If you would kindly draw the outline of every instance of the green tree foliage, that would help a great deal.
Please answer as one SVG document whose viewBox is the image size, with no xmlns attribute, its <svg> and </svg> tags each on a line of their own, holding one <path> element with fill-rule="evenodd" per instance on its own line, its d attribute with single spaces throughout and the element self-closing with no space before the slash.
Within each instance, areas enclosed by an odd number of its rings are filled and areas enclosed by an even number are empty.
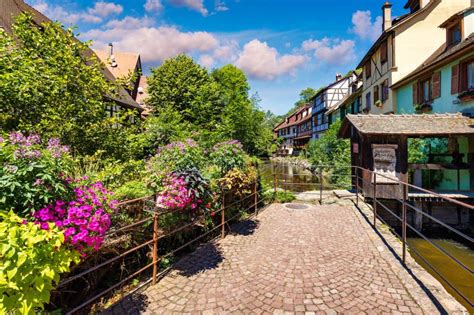
<svg viewBox="0 0 474 315">
<path fill-rule="evenodd" d="M 309 103 L 310 99 L 318 93 L 322 88 L 320 88 L 316 90 L 310 87 L 308 87 L 304 89 L 299 93 L 299 99 L 294 105 L 287 113 L 285 117 L 290 115 L 294 112 L 300 107 L 308 103 Z"/>
<path fill-rule="evenodd" d="M 351 159 L 350 152 L 350 141 L 347 139 L 342 139 L 337 136 L 339 130 L 341 126 L 342 121 L 337 121 L 331 125 L 327 131 L 320 139 L 311 141 L 307 150 L 307 156 L 311 163 L 316 166 L 321 165 L 328 165 L 332 167 L 324 168 L 323 169 L 330 183 L 340 185 L 350 183 L 350 176 L 339 176 L 343 174 L 350 174 Z"/>
<path fill-rule="evenodd" d="M 34 314 L 50 300 L 50 292 L 59 281 L 61 273 L 68 272 L 71 262 L 79 263 L 79 253 L 68 249 L 64 243 L 64 235 L 52 223 L 49 230 L 42 230 L 38 224 L 30 222 L 25 222 L 11 211 L 10 213 L 0 213 L 0 314 Z"/>
<path fill-rule="evenodd" d="M 258 99 L 249 97 L 250 86 L 244 73 L 233 65 L 227 65 L 210 73 L 204 68 L 195 63 L 192 58 L 184 55 L 166 60 L 161 66 L 152 70 L 152 75 L 149 80 L 149 95 L 148 104 L 154 108 L 154 116 L 146 127 L 146 135 L 150 150 L 154 147 L 190 137 L 194 138 L 209 147 L 218 142 L 233 139 L 239 140 L 243 145 L 245 150 L 252 154 L 260 155 L 268 153 L 273 139 L 271 128 L 265 122 L 265 114 L 258 106 Z"/>
<path fill-rule="evenodd" d="M 3 130 L 26 130 L 38 133 L 45 137 L 59 137 L 63 143 L 70 145 L 74 152 L 85 154 L 91 154 L 98 150 L 104 150 L 119 157 L 123 156 L 126 152 L 130 129 L 126 128 L 127 124 L 124 119 L 108 118 L 105 111 L 104 95 L 114 95 L 117 86 L 107 81 L 101 72 L 98 60 L 90 56 L 87 44 L 76 40 L 72 29 L 64 30 L 59 23 L 43 23 L 40 28 L 33 22 L 31 16 L 20 15 L 13 27 L 14 37 L 9 36 L 0 28 L 0 98 L 2 102 L 2 111 L 0 115 L 0 124 Z"/>
</svg>

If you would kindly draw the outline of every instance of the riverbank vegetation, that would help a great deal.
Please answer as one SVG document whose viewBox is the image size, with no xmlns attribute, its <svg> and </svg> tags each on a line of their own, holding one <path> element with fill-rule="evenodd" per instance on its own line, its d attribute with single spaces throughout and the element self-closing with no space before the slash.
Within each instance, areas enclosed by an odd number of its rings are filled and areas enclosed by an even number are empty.
<svg viewBox="0 0 474 315">
<path fill-rule="evenodd" d="M 21 15 L 14 26 L 14 38 L 0 29 L 0 96 L 5 110 L 0 114 L 0 214 L 0 251 L 0 284 L 0 313 L 28 313 L 40 311 L 44 306 L 49 311 L 68 308 L 82 298 L 95 292 L 96 288 L 126 274 L 125 267 L 119 263 L 109 270 L 86 279 L 88 285 L 62 287 L 62 291 L 53 291 L 60 279 L 80 272 L 137 244 L 151 228 L 129 232 L 126 239 L 110 239 L 108 231 L 149 215 L 146 211 L 117 207 L 118 201 L 155 195 L 160 204 L 178 212 L 160 217 L 160 228 L 170 229 L 190 220 L 202 229 L 211 229 L 217 222 L 215 212 L 221 204 L 221 192 L 229 190 L 242 198 L 254 191 L 253 185 L 260 185 L 255 156 L 267 156 L 273 148 L 272 115 L 258 108 L 258 97 L 249 95 L 249 85 L 245 73 L 230 64 L 210 72 L 183 54 L 168 60 L 153 70 L 149 82 L 149 104 L 153 109 L 151 117 L 144 121 L 130 119 L 136 112 L 124 109 L 119 116 L 109 117 L 105 109 L 111 104 L 110 99 L 116 97 L 125 80 L 107 81 L 101 71 L 102 64 L 88 53 L 88 46 L 76 40 L 73 31 L 55 23 L 44 23 L 41 28 L 36 27 L 29 16 Z M 172 240 L 164 240 L 165 244 L 176 246 L 187 239 L 186 233 L 196 232 L 184 230 Z M 147 264 L 151 258 L 142 252 L 131 264 Z"/>
</svg>

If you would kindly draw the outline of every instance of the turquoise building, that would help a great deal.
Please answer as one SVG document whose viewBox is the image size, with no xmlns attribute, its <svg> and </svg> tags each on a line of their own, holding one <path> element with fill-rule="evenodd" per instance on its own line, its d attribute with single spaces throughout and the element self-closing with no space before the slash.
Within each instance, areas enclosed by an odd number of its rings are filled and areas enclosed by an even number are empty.
<svg viewBox="0 0 474 315">
<path fill-rule="evenodd" d="M 453 16 L 440 26 L 446 30 L 446 42 L 436 51 L 420 66 L 414 71 L 390 87 L 395 94 L 396 102 L 396 114 L 420 114 L 459 113 L 474 118 L 474 8 L 471 7 Z M 448 134 L 445 138 L 418 140 L 418 148 L 426 153 L 426 159 L 414 162 L 420 164 L 425 164 L 426 170 L 418 166 L 413 173 L 413 183 L 437 190 L 470 190 L 474 189 L 474 174 L 469 165 L 473 163 L 474 139 L 465 137 L 450 138 Z M 464 165 L 456 169 L 448 169 L 454 165 Z M 445 166 L 441 167 L 429 166 L 436 164 Z M 424 146 L 419 143 L 423 142 Z"/>
</svg>

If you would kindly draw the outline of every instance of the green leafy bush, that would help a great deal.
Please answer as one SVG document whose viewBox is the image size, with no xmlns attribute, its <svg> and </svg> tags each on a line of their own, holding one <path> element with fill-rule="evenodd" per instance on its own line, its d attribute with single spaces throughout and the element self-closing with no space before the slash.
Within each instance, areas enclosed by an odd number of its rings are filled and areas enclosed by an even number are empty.
<svg viewBox="0 0 474 315">
<path fill-rule="evenodd" d="M 280 203 L 285 203 L 294 201 L 296 198 L 296 197 L 292 192 L 288 191 L 277 191 L 275 197 L 275 202 Z"/>
<path fill-rule="evenodd" d="M 219 143 L 214 146 L 211 153 L 210 152 L 211 163 L 216 166 L 219 170 L 219 178 L 223 176 L 233 169 L 242 169 L 246 166 L 245 159 L 245 153 L 240 142 L 236 140 L 232 140 L 225 142 Z"/>
<path fill-rule="evenodd" d="M 241 196 L 252 193 L 253 186 L 257 179 L 257 173 L 255 168 L 250 167 L 245 171 L 235 168 L 229 171 L 224 177 L 219 180 L 219 183 L 222 188 L 226 190 L 235 190 L 236 196 Z"/>
<path fill-rule="evenodd" d="M 59 281 L 61 273 L 68 272 L 70 264 L 79 262 L 79 254 L 67 248 L 64 243 L 64 235 L 51 223 L 49 230 L 44 230 L 34 223 L 24 221 L 11 211 L 10 213 L 0 213 L 0 313 L 5 314 L 12 313 L 31 314 L 42 308 L 44 304 L 49 302 L 50 292 Z"/>
<path fill-rule="evenodd" d="M 149 189 L 144 181 L 138 180 L 134 180 L 136 181 L 131 181 L 127 182 L 118 188 L 114 192 L 114 196 L 116 199 L 121 201 L 134 199 L 148 196 L 152 195 L 153 191 Z"/>
<path fill-rule="evenodd" d="M 72 189 L 67 180 L 66 175 L 72 163 L 67 147 L 60 145 L 59 140 L 53 138 L 43 145 L 39 136 L 34 134 L 26 136 L 18 132 L 11 132 L 7 138 L 0 137 L 0 178 L 0 209 L 7 210 L 11 209 L 23 216 L 30 216 L 32 211 L 39 209 L 43 206 L 59 199 L 65 199 L 72 194 Z"/>
<path fill-rule="evenodd" d="M 196 142 L 192 139 L 188 139 L 183 142 L 180 141 L 171 143 L 161 148 L 159 148 L 157 154 L 150 159 L 147 164 L 147 170 L 150 175 L 150 185 L 155 191 L 159 190 L 162 182 L 170 173 L 183 171 L 192 169 L 194 168 L 200 170 L 204 164 L 204 157 L 202 148 L 198 146 Z"/>
</svg>

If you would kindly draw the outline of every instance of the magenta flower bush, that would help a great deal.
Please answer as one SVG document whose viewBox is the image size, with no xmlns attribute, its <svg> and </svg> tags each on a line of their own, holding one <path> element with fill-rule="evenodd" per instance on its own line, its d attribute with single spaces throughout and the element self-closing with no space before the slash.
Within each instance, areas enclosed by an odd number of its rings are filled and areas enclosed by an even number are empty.
<svg viewBox="0 0 474 315">
<path fill-rule="evenodd" d="M 42 229 L 49 229 L 49 223 L 54 223 L 54 225 L 64 232 L 65 242 L 71 245 L 83 255 L 85 255 L 93 250 L 99 250 L 104 240 L 106 232 L 110 229 L 111 221 L 110 216 L 116 207 L 116 201 L 112 200 L 112 193 L 106 190 L 102 183 L 98 182 L 88 186 L 83 186 L 74 189 L 75 198 L 71 201 L 67 202 L 59 200 L 41 209 L 34 214 L 35 222 L 40 225 Z"/>
<path fill-rule="evenodd" d="M 224 142 L 218 143 L 214 146 L 210 156 L 212 163 L 217 166 L 219 170 L 218 177 L 222 177 L 226 175 L 230 170 L 234 169 L 238 169 L 242 170 L 246 167 L 245 159 L 246 155 L 244 151 L 241 143 L 237 140 L 232 140 Z"/>
</svg>

